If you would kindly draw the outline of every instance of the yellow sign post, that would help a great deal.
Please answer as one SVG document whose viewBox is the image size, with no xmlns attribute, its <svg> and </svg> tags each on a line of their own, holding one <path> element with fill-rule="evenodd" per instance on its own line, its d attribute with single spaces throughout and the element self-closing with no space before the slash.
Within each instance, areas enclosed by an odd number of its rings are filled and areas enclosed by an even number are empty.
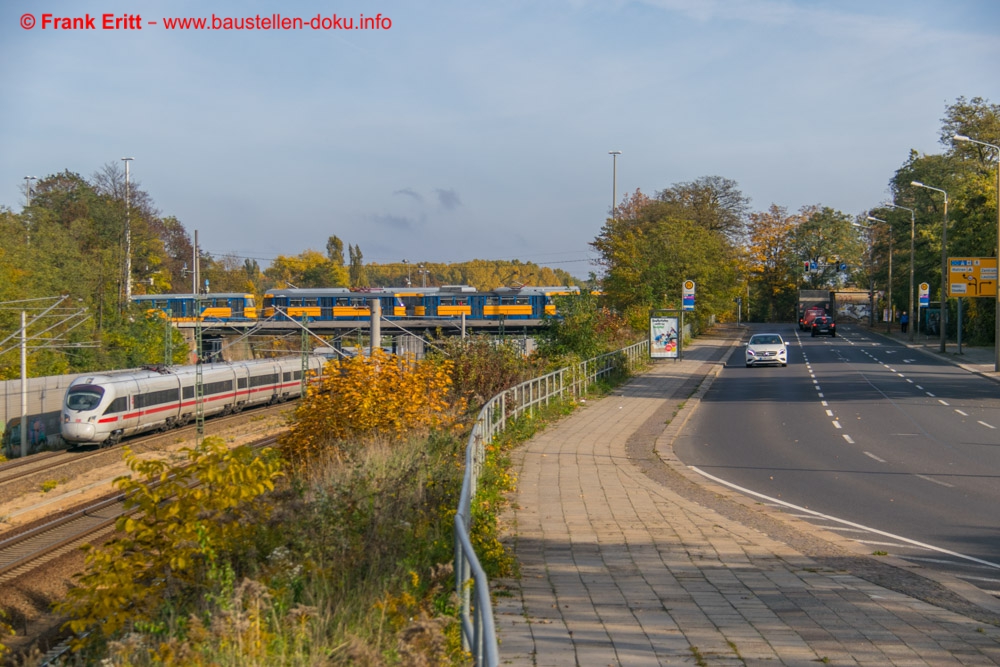
<svg viewBox="0 0 1000 667">
<path fill-rule="evenodd" d="M 956 257 L 948 259 L 949 273 L 948 279 L 949 291 L 949 297 L 996 297 L 998 273 L 997 266 L 997 259 L 993 257 L 978 258 L 972 257 Z"/>
</svg>

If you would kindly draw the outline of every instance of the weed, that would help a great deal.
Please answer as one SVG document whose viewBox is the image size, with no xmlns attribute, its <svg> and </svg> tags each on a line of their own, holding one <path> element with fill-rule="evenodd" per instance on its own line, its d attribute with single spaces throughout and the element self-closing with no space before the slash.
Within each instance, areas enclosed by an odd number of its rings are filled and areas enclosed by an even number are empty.
<svg viewBox="0 0 1000 667">
<path fill-rule="evenodd" d="M 43 493 L 47 493 L 57 487 L 59 483 L 57 480 L 53 480 L 49 479 L 51 480 L 46 480 L 41 483 L 40 489 Z"/>
<path fill-rule="evenodd" d="M 877 556 L 887 556 L 889 552 L 882 550 L 877 550 L 872 552 L 872 555 Z"/>
</svg>

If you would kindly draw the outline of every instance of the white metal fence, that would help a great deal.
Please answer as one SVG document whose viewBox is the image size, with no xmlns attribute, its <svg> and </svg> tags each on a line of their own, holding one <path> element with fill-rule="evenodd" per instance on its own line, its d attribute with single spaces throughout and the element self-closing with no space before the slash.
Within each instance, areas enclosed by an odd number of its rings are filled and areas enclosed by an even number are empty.
<svg viewBox="0 0 1000 667">
<path fill-rule="evenodd" d="M 476 494 L 479 476 L 485 459 L 486 445 L 505 429 L 508 421 L 568 396 L 581 396 L 595 381 L 613 374 L 629 372 L 649 358 L 648 339 L 615 352 L 609 353 L 519 384 L 491 398 L 479 412 L 468 441 L 464 479 L 455 521 L 455 566 L 456 590 L 461 601 L 461 616 L 463 647 L 471 652 L 476 665 L 494 667 L 499 664 L 499 654 L 488 579 L 473 549 L 470 538 L 472 501 Z"/>
</svg>

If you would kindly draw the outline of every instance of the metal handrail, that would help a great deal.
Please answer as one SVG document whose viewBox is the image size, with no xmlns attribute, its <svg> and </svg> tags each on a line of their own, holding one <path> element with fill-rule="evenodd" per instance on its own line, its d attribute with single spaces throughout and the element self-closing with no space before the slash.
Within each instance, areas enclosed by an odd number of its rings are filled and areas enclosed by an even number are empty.
<svg viewBox="0 0 1000 667">
<path fill-rule="evenodd" d="M 632 371 L 641 361 L 649 358 L 648 339 L 614 352 L 608 353 L 521 383 L 494 396 L 480 409 L 467 443 L 464 479 L 455 520 L 454 546 L 456 591 L 461 602 L 460 618 L 463 648 L 471 653 L 476 666 L 495 667 L 499 666 L 499 652 L 488 579 L 471 544 L 471 505 L 477 491 L 479 476 L 485 460 L 486 445 L 506 428 L 507 421 L 548 404 L 554 398 L 562 398 L 568 393 L 575 397 L 583 395 L 589 386 L 601 378 L 616 371 Z"/>
</svg>

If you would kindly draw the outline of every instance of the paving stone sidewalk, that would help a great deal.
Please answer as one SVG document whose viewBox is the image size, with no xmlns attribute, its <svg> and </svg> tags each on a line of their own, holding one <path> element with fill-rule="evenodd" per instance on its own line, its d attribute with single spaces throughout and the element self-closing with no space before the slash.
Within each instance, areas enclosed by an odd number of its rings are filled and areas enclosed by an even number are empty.
<svg viewBox="0 0 1000 667">
<path fill-rule="evenodd" d="M 521 579 L 498 581 L 496 616 L 502 664 L 540 666 L 599 665 L 1000 665 L 1000 628 L 877 585 L 807 556 L 786 544 L 672 490 L 646 471 L 636 444 L 654 446 L 673 467 L 668 445 L 706 386 L 703 379 L 714 377 L 741 332 L 733 327 L 699 339 L 686 349 L 683 361 L 664 360 L 611 395 L 592 402 L 523 445 L 515 453 L 518 489 L 510 515 L 512 540 L 521 569 Z"/>
</svg>

